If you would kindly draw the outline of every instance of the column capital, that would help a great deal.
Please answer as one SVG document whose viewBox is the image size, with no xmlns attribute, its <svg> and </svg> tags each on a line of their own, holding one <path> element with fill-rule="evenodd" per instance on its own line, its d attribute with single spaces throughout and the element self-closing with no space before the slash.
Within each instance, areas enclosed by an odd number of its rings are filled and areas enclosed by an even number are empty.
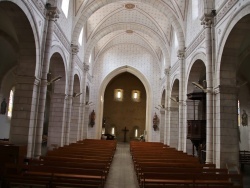
<svg viewBox="0 0 250 188">
<path fill-rule="evenodd" d="M 200 21 L 201 19 L 201 26 L 202 24 L 204 28 L 211 28 L 213 23 L 213 18 L 215 17 L 211 14 L 205 14 L 201 17 Z"/>
<path fill-rule="evenodd" d="M 178 50 L 177 52 L 177 56 L 179 60 L 183 60 L 185 57 L 185 50 Z"/>
<path fill-rule="evenodd" d="M 79 51 L 79 46 L 74 44 L 71 44 L 71 50 L 73 55 L 76 55 Z"/>
<path fill-rule="evenodd" d="M 85 71 L 87 71 L 85 72 L 89 71 L 89 65 L 86 63 L 83 64 L 84 70 Z"/>
<path fill-rule="evenodd" d="M 167 75 L 170 73 L 170 68 L 165 68 L 164 70 L 164 74 Z"/>
<path fill-rule="evenodd" d="M 57 21 L 57 20 L 59 17 L 60 12 L 58 8 L 57 7 L 53 7 L 50 6 L 46 7 L 47 11 L 46 16 L 47 14 L 48 19 L 53 21 Z"/>
</svg>

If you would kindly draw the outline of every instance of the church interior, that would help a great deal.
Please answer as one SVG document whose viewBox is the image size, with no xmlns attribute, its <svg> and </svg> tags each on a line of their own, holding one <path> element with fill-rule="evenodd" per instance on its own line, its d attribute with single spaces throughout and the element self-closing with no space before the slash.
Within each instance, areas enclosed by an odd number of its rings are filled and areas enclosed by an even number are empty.
<svg viewBox="0 0 250 188">
<path fill-rule="evenodd" d="M 212 187 L 216 188 L 237 187 L 248 187 L 250 183 L 250 128 L 248 114 L 250 115 L 250 37 L 250 0 L 20 0 L 0 0 L 0 100 L 1 104 L 0 123 L 0 187 L 40 186 L 55 187 L 155 188 L 160 187 Z"/>
</svg>

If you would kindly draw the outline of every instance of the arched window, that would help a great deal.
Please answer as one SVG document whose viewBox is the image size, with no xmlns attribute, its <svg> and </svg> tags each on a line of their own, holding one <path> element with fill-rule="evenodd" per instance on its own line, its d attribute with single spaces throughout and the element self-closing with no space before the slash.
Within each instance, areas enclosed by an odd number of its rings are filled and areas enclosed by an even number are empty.
<svg viewBox="0 0 250 188">
<path fill-rule="evenodd" d="M 12 88 L 10 92 L 9 99 L 8 109 L 8 113 L 7 115 L 10 119 L 12 116 L 13 105 L 14 93 L 14 88 Z"/>
<path fill-rule="evenodd" d="M 68 14 L 69 2 L 69 1 L 70 0 L 62 0 L 62 6 L 61 7 L 63 12 L 67 19 Z"/>
<path fill-rule="evenodd" d="M 138 137 L 138 129 L 136 127 L 135 132 L 135 137 Z"/>
<path fill-rule="evenodd" d="M 192 19 L 194 20 L 198 18 L 199 8 L 199 4 L 198 0 L 192 0 Z"/>
<path fill-rule="evenodd" d="M 78 43 L 82 46 L 83 36 L 83 28 L 82 28 L 78 39 Z"/>
<path fill-rule="evenodd" d="M 177 47 L 179 46 L 176 32 L 174 32 L 174 44 L 175 48 L 179 48 Z"/>
<path fill-rule="evenodd" d="M 92 54 L 90 54 L 89 61 L 89 65 L 91 63 L 92 59 Z"/>
<path fill-rule="evenodd" d="M 112 127 L 111 130 L 111 134 L 114 135 L 115 135 L 115 127 Z"/>
</svg>

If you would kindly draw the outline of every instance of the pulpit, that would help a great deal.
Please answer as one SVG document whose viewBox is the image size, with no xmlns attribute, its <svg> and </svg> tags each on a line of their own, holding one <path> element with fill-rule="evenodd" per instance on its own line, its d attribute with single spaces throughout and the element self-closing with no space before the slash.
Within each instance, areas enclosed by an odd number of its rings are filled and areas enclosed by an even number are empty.
<svg viewBox="0 0 250 188">
<path fill-rule="evenodd" d="M 187 94 L 188 99 L 188 111 L 187 130 L 187 139 L 190 139 L 193 144 L 193 156 L 194 154 L 194 146 L 195 146 L 199 158 L 202 163 L 205 159 L 202 158 L 201 151 L 205 149 L 206 141 L 206 93 L 199 91 L 194 90 L 194 92 Z"/>
</svg>

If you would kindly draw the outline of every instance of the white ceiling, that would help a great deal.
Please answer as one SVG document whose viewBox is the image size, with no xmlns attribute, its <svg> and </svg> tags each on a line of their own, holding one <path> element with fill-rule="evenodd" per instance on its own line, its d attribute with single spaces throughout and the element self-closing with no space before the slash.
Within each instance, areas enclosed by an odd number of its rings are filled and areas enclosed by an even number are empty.
<svg viewBox="0 0 250 188">
<path fill-rule="evenodd" d="M 88 47 L 95 51 L 94 52 L 96 58 L 108 49 L 120 44 L 134 44 L 139 45 L 146 49 L 160 60 L 162 55 L 167 48 L 169 54 L 173 25 L 173 16 L 179 22 L 178 24 L 183 28 L 188 3 L 187 0 L 151 0 L 147 2 L 149 0 L 133 0 L 129 1 L 119 0 L 111 0 L 112 3 L 104 3 L 107 1 L 101 0 L 77 0 L 76 5 L 77 13 L 76 17 L 81 18 L 84 13 L 88 12 L 87 18 L 85 23 L 86 30 L 87 46 Z M 135 5 L 135 7 L 131 9 L 126 8 L 127 4 Z M 127 29 L 133 31 L 132 33 L 126 33 Z"/>
</svg>

